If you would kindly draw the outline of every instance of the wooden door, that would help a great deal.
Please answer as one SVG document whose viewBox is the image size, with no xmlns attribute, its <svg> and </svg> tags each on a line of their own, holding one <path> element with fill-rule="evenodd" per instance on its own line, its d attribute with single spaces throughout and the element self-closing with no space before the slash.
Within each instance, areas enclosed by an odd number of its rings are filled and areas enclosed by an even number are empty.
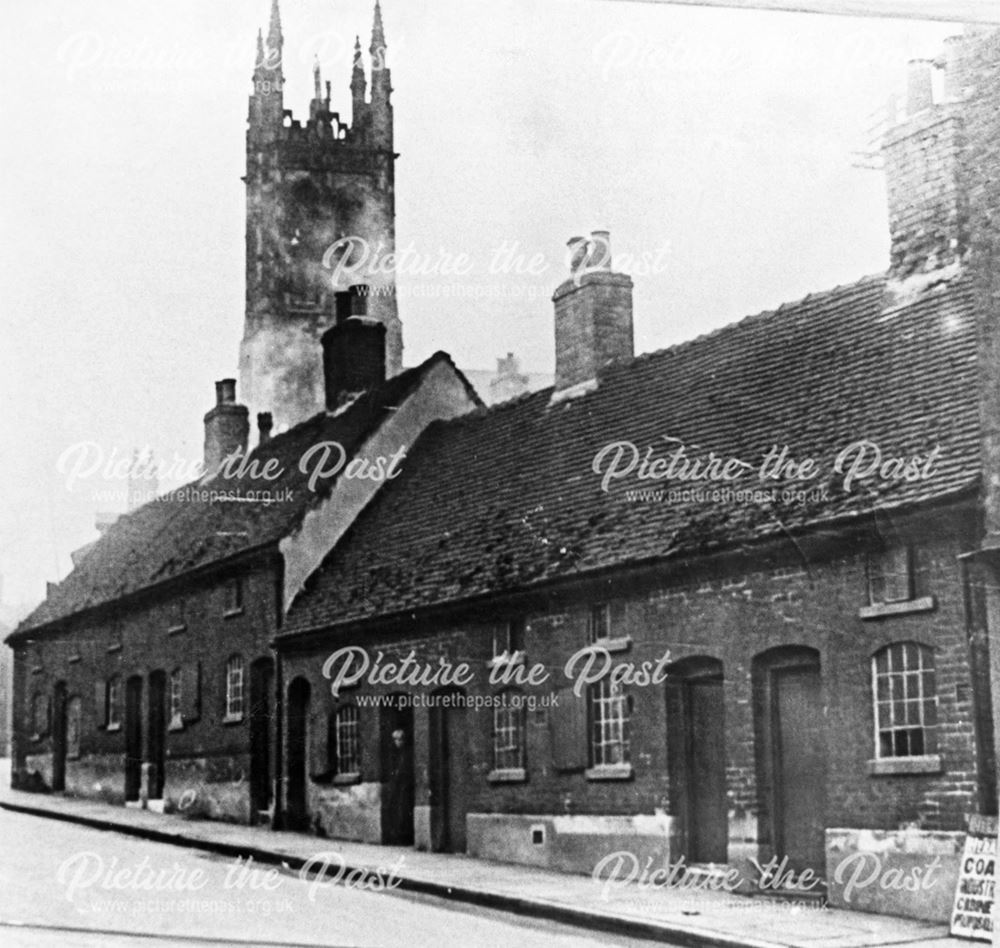
<svg viewBox="0 0 1000 948">
<path fill-rule="evenodd" d="M 286 762 L 287 774 L 286 817 L 287 827 L 291 829 L 304 828 L 308 823 L 307 786 L 307 751 L 310 686 L 306 680 L 299 678 L 292 682 L 289 688 L 287 728 Z"/>
<path fill-rule="evenodd" d="M 167 709 L 166 676 L 163 671 L 155 671 L 149 677 L 148 732 L 148 752 L 147 759 L 149 774 L 148 797 L 154 800 L 162 799 L 165 781 L 165 753 L 167 726 Z"/>
<path fill-rule="evenodd" d="M 142 677 L 135 676 L 127 679 L 125 693 L 125 801 L 138 801 L 140 797 L 142 766 Z"/>
<path fill-rule="evenodd" d="M 700 659 L 681 663 L 671 671 L 667 681 L 668 735 L 668 764 L 672 785 L 672 810 L 679 820 L 684 854 L 689 863 L 725 863 L 727 858 L 728 828 L 728 811 L 726 791 L 726 755 L 722 665 L 714 659 Z"/>
<path fill-rule="evenodd" d="M 822 876 L 825 871 L 825 845 L 826 775 L 820 669 L 817 664 L 774 668 L 771 673 L 772 717 L 772 743 L 774 783 L 774 822 L 776 855 L 780 858 L 788 856 L 788 867 L 800 871 L 809 867 Z"/>
<path fill-rule="evenodd" d="M 432 850 L 446 852 L 464 852 L 466 848 L 466 832 L 465 821 L 467 809 L 468 761 L 466 746 L 465 707 L 434 705 L 430 713 L 430 789 Z"/>
<path fill-rule="evenodd" d="M 274 676 L 272 659 L 267 658 L 256 661 L 251 667 L 250 688 L 250 783 L 252 820 L 257 821 L 260 813 L 269 810 L 272 800 L 271 751 L 272 716 L 272 695 Z"/>
</svg>

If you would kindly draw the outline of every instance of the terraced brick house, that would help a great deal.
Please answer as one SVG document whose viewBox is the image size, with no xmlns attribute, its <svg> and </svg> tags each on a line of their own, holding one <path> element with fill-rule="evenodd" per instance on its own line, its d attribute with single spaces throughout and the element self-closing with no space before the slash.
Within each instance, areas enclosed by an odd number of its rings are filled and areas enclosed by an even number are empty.
<svg viewBox="0 0 1000 948">
<path fill-rule="evenodd" d="M 952 41 L 941 64 L 913 63 L 905 114 L 895 116 L 884 140 L 892 253 L 889 270 L 755 316 L 686 343 L 638 357 L 633 352 L 631 279 L 613 269 L 607 233 L 572 240 L 572 271 L 554 293 L 555 385 L 512 401 L 428 426 L 409 455 L 406 472 L 375 496 L 296 597 L 276 639 L 284 677 L 284 775 L 296 821 L 332 837 L 392 842 L 585 873 L 614 851 L 710 868 L 728 864 L 750 880 L 769 859 L 824 879 L 832 901 L 844 904 L 842 861 L 857 854 L 903 871 L 934 874 L 918 894 L 876 884 L 855 895 L 851 906 L 928 918 L 948 916 L 968 814 L 996 812 L 997 561 L 1000 377 L 997 233 L 1000 45 L 996 33 L 970 32 Z M 400 827 L 396 763 L 399 731 L 413 755 L 413 804 Z M 587 655 L 623 672 L 582 679 Z M 418 688 L 406 671 L 426 666 L 440 673 Z M 944 96 L 933 93 L 932 69 L 945 70 Z M 465 662 L 473 674 L 446 676 Z"/>
</svg>

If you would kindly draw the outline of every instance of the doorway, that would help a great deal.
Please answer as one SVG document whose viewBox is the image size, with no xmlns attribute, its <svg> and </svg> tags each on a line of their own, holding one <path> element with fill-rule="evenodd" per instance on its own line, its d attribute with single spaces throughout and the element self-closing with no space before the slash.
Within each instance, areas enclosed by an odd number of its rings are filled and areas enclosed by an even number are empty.
<svg viewBox="0 0 1000 948">
<path fill-rule="evenodd" d="M 310 683 L 303 678 L 297 678 L 289 685 L 288 696 L 287 737 L 286 753 L 287 769 L 286 824 L 288 829 L 302 829 L 307 827 L 308 821 L 307 792 L 307 734 L 310 696 Z"/>
<path fill-rule="evenodd" d="M 810 868 L 821 877 L 825 874 L 826 768 L 824 713 L 819 652 L 808 648 L 797 647 L 773 650 L 755 659 L 755 683 L 758 733 L 761 739 L 760 763 L 764 772 L 762 786 L 769 788 L 767 806 L 773 854 L 780 861 L 787 857 L 787 867 L 797 872 Z"/>
<path fill-rule="evenodd" d="M 381 816 L 383 844 L 412 845 L 414 841 L 414 719 L 412 707 L 404 706 L 405 694 L 392 694 L 389 699 L 389 704 L 383 707 L 380 722 L 380 739 L 383 778 Z"/>
<path fill-rule="evenodd" d="M 706 657 L 692 657 L 670 666 L 666 682 L 667 700 L 668 767 L 671 791 L 671 811 L 678 819 L 682 850 L 688 863 L 725 863 L 727 859 L 728 825 L 723 665 L 720 661 Z"/>
<path fill-rule="evenodd" d="M 142 764 L 142 722 L 141 715 L 143 682 L 141 676 L 134 676 L 127 679 L 125 691 L 125 802 L 135 802 L 140 799 Z"/>
<path fill-rule="evenodd" d="M 67 687 L 65 682 L 61 681 L 54 686 L 53 705 L 53 760 L 52 787 L 53 791 L 60 792 L 65 790 L 65 785 L 67 750 Z"/>
<path fill-rule="evenodd" d="M 148 773 L 147 784 L 148 800 L 162 800 L 165 782 L 165 758 L 167 719 L 166 701 L 167 697 L 166 674 L 162 671 L 154 671 L 149 676 L 149 700 L 147 713 L 148 747 L 147 769 Z"/>
<path fill-rule="evenodd" d="M 449 704 L 435 703 L 430 710 L 430 739 L 429 744 L 431 827 L 431 851 L 448 852 L 466 852 L 466 814 L 468 807 L 467 797 L 469 780 L 466 740 L 464 693 L 458 690 L 434 693 L 437 698 L 447 696 L 452 699 Z"/>
<path fill-rule="evenodd" d="M 263 817 L 266 821 L 272 802 L 271 747 L 272 721 L 272 695 L 274 679 L 273 661 L 269 658 L 260 658 L 251 665 L 250 676 L 250 716 L 249 720 L 250 734 L 250 784 L 252 820 L 256 822 Z"/>
</svg>

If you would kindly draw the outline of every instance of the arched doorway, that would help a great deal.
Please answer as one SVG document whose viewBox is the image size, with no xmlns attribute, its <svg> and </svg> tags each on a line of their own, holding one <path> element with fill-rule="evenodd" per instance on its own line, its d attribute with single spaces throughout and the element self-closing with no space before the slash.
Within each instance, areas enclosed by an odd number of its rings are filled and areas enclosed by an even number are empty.
<svg viewBox="0 0 1000 948">
<path fill-rule="evenodd" d="M 52 787 L 53 791 L 65 791 L 65 785 L 67 746 L 67 687 L 64 681 L 56 682 L 53 695 L 53 721 L 52 726 L 53 758 Z"/>
<path fill-rule="evenodd" d="M 289 829 L 302 829 L 308 825 L 307 785 L 307 769 L 308 725 L 310 694 L 311 689 L 308 681 L 302 677 L 294 679 L 289 686 L 288 695 L 286 758 L 287 787 L 286 800 L 286 824 Z"/>
<path fill-rule="evenodd" d="M 406 694 L 398 693 L 390 696 L 390 703 L 382 707 L 380 722 L 380 740 L 383 777 L 381 807 L 382 840 L 384 844 L 413 845 L 414 837 L 414 719 L 412 706 L 406 704 Z"/>
<path fill-rule="evenodd" d="M 464 852 L 466 848 L 466 815 L 468 808 L 468 787 L 469 783 L 465 697 L 460 689 L 444 689 L 431 695 L 436 699 L 430 710 L 429 758 L 431 837 L 432 851 L 451 852 Z"/>
<path fill-rule="evenodd" d="M 677 818 L 682 851 L 688 863 L 723 863 L 727 862 L 728 822 L 723 664 L 715 659 L 698 655 L 670 665 L 666 682 L 668 771 L 670 776 L 671 811 Z"/>
<path fill-rule="evenodd" d="M 755 657 L 752 666 L 758 757 L 758 778 L 764 842 L 770 844 L 771 854 L 781 860 L 787 858 L 787 867 L 799 872 L 809 868 L 822 877 L 825 872 L 826 780 L 825 733 L 820 656 L 817 650 L 803 646 L 787 646 L 769 650 Z"/>
<path fill-rule="evenodd" d="M 266 656 L 253 662 L 250 671 L 250 697 L 249 720 L 251 812 L 253 821 L 266 820 L 272 801 L 271 743 L 272 737 L 272 714 L 274 679 L 274 662 Z"/>
</svg>

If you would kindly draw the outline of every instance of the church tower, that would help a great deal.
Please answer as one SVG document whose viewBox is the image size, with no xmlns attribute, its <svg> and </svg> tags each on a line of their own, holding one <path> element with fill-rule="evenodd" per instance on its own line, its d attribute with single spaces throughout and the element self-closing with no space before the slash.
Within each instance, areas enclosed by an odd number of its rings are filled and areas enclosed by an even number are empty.
<svg viewBox="0 0 1000 948">
<path fill-rule="evenodd" d="M 331 110 L 331 83 L 322 81 L 319 61 L 314 66 L 314 93 L 307 122 L 301 123 L 283 104 L 283 36 L 278 0 L 273 0 L 267 37 L 259 32 L 246 143 L 246 317 L 240 356 L 241 395 L 252 411 L 271 411 L 279 431 L 324 409 L 321 336 L 334 321 L 337 308 L 349 307 L 353 314 L 378 318 L 386 325 L 386 367 L 389 377 L 401 371 L 402 337 L 395 292 L 395 275 L 384 262 L 395 249 L 395 224 L 392 90 L 381 7 L 376 0 L 370 48 L 371 86 L 369 93 L 360 41 L 356 40 L 350 86 L 352 109 L 350 126 Z"/>
</svg>

